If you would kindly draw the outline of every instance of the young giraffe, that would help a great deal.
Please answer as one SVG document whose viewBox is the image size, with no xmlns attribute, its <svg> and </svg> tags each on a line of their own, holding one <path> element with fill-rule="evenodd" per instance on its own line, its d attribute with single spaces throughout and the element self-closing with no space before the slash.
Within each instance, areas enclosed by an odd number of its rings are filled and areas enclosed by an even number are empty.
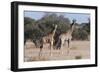
<svg viewBox="0 0 100 73">
<path fill-rule="evenodd" d="M 57 29 L 57 25 L 55 25 L 55 27 L 52 33 L 48 34 L 48 35 L 43 37 L 42 40 L 43 40 L 43 44 L 48 43 L 49 43 L 50 47 L 50 54 L 52 57 L 52 53 L 54 40 L 55 33 Z M 43 49 L 40 49 L 40 54 L 42 50 Z"/>
<path fill-rule="evenodd" d="M 69 30 L 67 32 L 63 33 L 59 36 L 59 39 L 61 39 L 61 49 L 63 49 L 63 45 L 64 47 L 66 40 L 68 44 L 68 52 L 69 54 L 70 45 L 72 37 L 72 34 L 75 26 L 74 25 L 76 22 L 76 20 L 73 20 Z M 63 55 L 63 52 L 62 53 Z"/>
</svg>

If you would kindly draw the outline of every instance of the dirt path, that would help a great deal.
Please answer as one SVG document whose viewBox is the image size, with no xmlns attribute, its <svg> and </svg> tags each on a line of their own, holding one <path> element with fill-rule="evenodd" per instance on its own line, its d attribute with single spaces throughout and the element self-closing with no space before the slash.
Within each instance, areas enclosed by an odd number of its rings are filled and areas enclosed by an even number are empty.
<svg viewBox="0 0 100 73">
<path fill-rule="evenodd" d="M 68 50 L 67 45 L 66 43 L 66 47 L 65 45 L 62 51 L 63 53 L 62 55 L 61 50 L 53 50 L 52 52 L 52 56 L 50 56 L 50 49 L 47 48 L 49 47 L 47 43 L 45 46 L 43 47 L 46 47 L 42 50 L 42 54 L 40 58 L 39 56 L 39 53 L 40 49 L 39 48 L 35 48 L 35 45 L 33 43 L 29 42 L 28 41 L 26 46 L 28 47 L 25 47 L 24 57 L 24 61 L 26 62 L 31 61 L 39 61 L 43 60 L 41 61 L 50 60 L 67 60 L 71 59 L 69 60 L 76 59 L 85 59 L 90 58 L 90 41 L 72 41 L 71 46 L 69 53 L 68 54 L 67 48 Z"/>
</svg>

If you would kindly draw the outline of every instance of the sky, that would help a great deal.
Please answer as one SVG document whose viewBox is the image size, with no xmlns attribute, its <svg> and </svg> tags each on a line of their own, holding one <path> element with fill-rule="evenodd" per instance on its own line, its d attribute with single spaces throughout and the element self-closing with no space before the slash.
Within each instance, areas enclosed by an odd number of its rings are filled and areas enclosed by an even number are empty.
<svg viewBox="0 0 100 73">
<path fill-rule="evenodd" d="M 56 13 L 58 15 L 64 15 L 64 17 L 69 18 L 71 20 L 76 19 L 77 21 L 77 23 L 84 23 L 88 22 L 88 18 L 90 18 L 90 14 L 80 13 L 69 13 L 65 12 L 67 13 L 57 12 L 53 12 Z M 32 18 L 36 20 L 40 19 L 44 16 L 46 12 L 40 12 L 28 11 L 24 11 L 24 17 L 28 17 Z M 47 11 L 47 13 L 48 13 L 48 12 Z M 49 13 L 50 13 L 50 12 L 49 11 Z"/>
</svg>

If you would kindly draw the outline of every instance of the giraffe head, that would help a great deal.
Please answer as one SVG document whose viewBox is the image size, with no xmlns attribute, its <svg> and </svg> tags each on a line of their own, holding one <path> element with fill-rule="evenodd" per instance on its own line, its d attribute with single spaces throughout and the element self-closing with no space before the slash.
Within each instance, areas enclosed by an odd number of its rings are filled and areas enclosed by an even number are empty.
<svg viewBox="0 0 100 73">
<path fill-rule="evenodd" d="M 73 18 L 72 23 L 75 24 L 76 22 L 75 18 L 74 20 Z"/>
<path fill-rule="evenodd" d="M 57 27 L 57 25 L 55 25 L 55 30 Z"/>
<path fill-rule="evenodd" d="M 73 26 L 76 22 L 75 18 L 74 20 L 73 18 L 71 26 L 72 28 Z"/>
<path fill-rule="evenodd" d="M 59 25 L 53 24 L 53 30 L 56 30 L 58 26 Z"/>
<path fill-rule="evenodd" d="M 73 18 L 72 23 L 70 28 L 71 30 L 72 33 L 75 27 L 76 21 L 75 18 L 74 20 Z"/>
</svg>

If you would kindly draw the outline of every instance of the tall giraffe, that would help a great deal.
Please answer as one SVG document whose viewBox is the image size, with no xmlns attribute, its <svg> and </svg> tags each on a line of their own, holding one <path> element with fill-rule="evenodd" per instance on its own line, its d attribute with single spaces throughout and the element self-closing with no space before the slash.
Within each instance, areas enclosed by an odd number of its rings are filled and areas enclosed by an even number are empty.
<svg viewBox="0 0 100 73">
<path fill-rule="evenodd" d="M 57 25 L 55 25 L 54 29 L 51 34 L 50 32 L 46 37 L 45 35 L 42 39 L 44 44 L 47 43 L 49 43 L 50 47 L 50 54 L 52 57 L 52 52 L 53 48 L 54 40 L 55 33 L 57 29 Z M 43 49 L 40 49 L 40 54 L 42 50 Z"/>
<path fill-rule="evenodd" d="M 68 52 L 69 54 L 70 45 L 72 37 L 72 34 L 75 26 L 74 25 L 76 22 L 76 20 L 73 20 L 71 26 L 70 24 L 70 29 L 66 32 L 61 34 L 59 37 L 60 40 L 61 38 L 61 49 L 63 49 L 63 47 L 66 41 L 67 41 L 68 45 Z M 63 53 L 63 52 L 62 51 L 62 53 Z"/>
</svg>

